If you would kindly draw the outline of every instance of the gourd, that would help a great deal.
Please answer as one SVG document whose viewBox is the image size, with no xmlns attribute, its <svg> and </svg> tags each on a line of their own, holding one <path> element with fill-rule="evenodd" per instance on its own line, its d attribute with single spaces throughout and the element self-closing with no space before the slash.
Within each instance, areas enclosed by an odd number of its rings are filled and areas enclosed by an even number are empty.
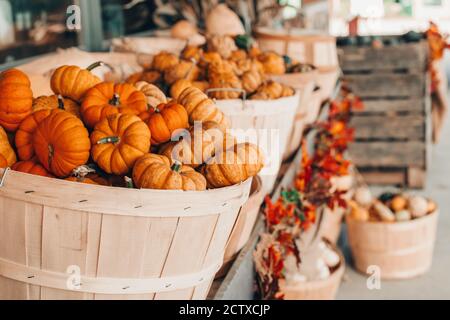
<svg viewBox="0 0 450 320">
<path fill-rule="evenodd" d="M 199 48 L 201 47 L 191 45 L 187 45 L 183 50 L 181 54 L 181 58 L 187 60 L 194 60 L 197 62 L 199 62 L 203 55 L 203 49 Z"/>
<path fill-rule="evenodd" d="M 233 36 L 238 35 L 245 34 L 245 29 L 237 14 L 233 11 L 225 4 L 218 4 L 211 10 L 206 18 L 206 31 L 208 35 L 231 35 Z"/>
<path fill-rule="evenodd" d="M 195 87 L 202 91 L 203 92 L 205 92 L 210 86 L 209 82 L 205 81 L 191 81 L 184 79 L 179 79 L 172 85 L 170 90 L 170 94 L 173 99 L 178 99 L 182 91 L 189 87 Z"/>
<path fill-rule="evenodd" d="M 33 161 L 21 161 L 16 163 L 12 166 L 12 170 L 24 173 L 36 175 L 46 177 L 55 177 L 47 171 L 42 165 Z"/>
<path fill-rule="evenodd" d="M 0 125 L 0 168 L 2 168 L 11 167 L 17 160 L 16 154 L 15 153 L 9 142 L 8 137 L 4 129 Z"/>
<path fill-rule="evenodd" d="M 33 147 L 37 157 L 46 170 L 60 178 L 69 176 L 74 169 L 86 163 L 89 159 L 90 143 L 88 131 L 80 120 L 68 112 L 56 109 L 52 111 L 45 119 L 41 121 L 34 132 L 33 141 Z"/>
<path fill-rule="evenodd" d="M 205 163 L 215 155 L 235 145 L 236 141 L 234 137 L 224 132 L 216 122 L 203 122 L 200 127 L 196 126 L 191 127 L 188 131 L 184 131 L 173 139 L 177 141 L 172 141 L 162 146 L 159 153 L 179 162 L 186 165 L 196 168 Z"/>
<path fill-rule="evenodd" d="M 171 53 L 164 51 L 161 52 L 154 56 L 152 64 L 152 69 L 156 71 L 163 73 L 170 68 L 178 64 L 179 62 L 179 58 L 175 55 Z"/>
<path fill-rule="evenodd" d="M 208 71 L 210 86 L 210 88 L 215 89 L 226 89 L 224 90 L 211 92 L 211 97 L 221 100 L 224 99 L 236 99 L 240 97 L 242 93 L 239 89 L 242 89 L 242 85 L 241 82 L 234 72 L 230 64 L 225 61 L 218 63 L 214 63 L 210 64 Z M 227 89 L 236 89 L 234 90 L 225 90 Z"/>
<path fill-rule="evenodd" d="M 252 70 L 245 72 L 242 77 L 242 85 L 247 94 L 251 94 L 255 92 L 262 83 L 263 79 L 260 73 L 253 69 Z"/>
<path fill-rule="evenodd" d="M 167 103 L 167 98 L 163 92 L 156 86 L 152 84 L 148 83 L 144 81 L 140 81 L 135 84 L 135 87 L 145 95 L 147 100 L 147 104 L 152 107 L 155 107 L 161 104 L 166 103 Z"/>
<path fill-rule="evenodd" d="M 91 89 L 87 92 L 80 109 L 82 117 L 87 127 L 92 128 L 101 120 L 112 114 L 119 114 L 117 113 L 138 115 L 147 110 L 147 100 L 144 94 L 133 86 L 129 84 L 116 84 L 109 82 L 102 82 Z"/>
<path fill-rule="evenodd" d="M 15 132 L 23 119 L 27 117 L 32 111 L 33 95 L 29 78 L 23 72 L 16 69 L 11 69 L 0 73 L 0 125 L 9 132 Z"/>
<path fill-rule="evenodd" d="M 226 36 L 214 35 L 209 38 L 207 43 L 208 49 L 208 51 L 216 52 L 224 59 L 228 59 L 232 54 L 232 52 L 238 49 L 232 37 Z"/>
<path fill-rule="evenodd" d="M 280 98 L 283 92 L 283 87 L 280 83 L 273 81 L 268 81 L 260 86 L 257 91 L 251 98 L 253 100 L 272 100 Z"/>
<path fill-rule="evenodd" d="M 213 158 L 202 168 L 202 172 L 206 179 L 210 188 L 218 188 L 225 187 L 237 184 L 257 175 L 261 171 L 264 166 L 264 159 L 262 153 L 257 146 L 249 143 L 237 144 L 232 148 L 220 153 Z"/>
<path fill-rule="evenodd" d="M 41 96 L 37 98 L 33 101 L 33 110 L 34 112 L 45 109 L 51 110 L 55 109 L 59 109 L 64 110 L 70 113 L 79 118 L 81 118 L 80 112 L 80 108 L 79 104 L 68 98 L 64 98 L 60 95 L 53 95 L 49 96 Z"/>
<path fill-rule="evenodd" d="M 120 175 L 125 175 L 132 169 L 137 159 L 150 151 L 150 141 L 151 137 L 149 128 L 146 125 L 139 117 L 127 114 L 112 114 L 100 121 L 95 127 L 90 137 L 92 146 L 91 155 L 94 162 L 104 171 L 109 174 Z"/>
<path fill-rule="evenodd" d="M 131 75 L 126 79 L 126 83 L 135 84 L 138 82 L 142 81 L 153 84 L 161 81 L 163 77 L 161 73 L 158 71 L 154 71 L 150 70 L 152 71 L 146 71 L 135 73 Z"/>
<path fill-rule="evenodd" d="M 424 198 L 419 196 L 411 196 L 408 202 L 408 206 L 410 211 L 413 218 L 419 218 L 425 216 L 428 212 L 428 203 L 427 199 Z"/>
<path fill-rule="evenodd" d="M 283 57 L 279 55 L 274 52 L 264 52 L 258 56 L 258 60 L 263 64 L 264 70 L 266 74 L 276 75 L 280 75 L 285 73 L 286 72 L 285 65 Z"/>
<path fill-rule="evenodd" d="M 39 124 L 46 118 L 51 114 L 52 110 L 48 109 L 43 109 L 34 112 L 22 121 L 16 133 L 15 138 L 15 144 L 17 151 L 18 156 L 20 160 L 25 161 L 32 160 L 35 156 L 35 152 L 33 144 L 33 139 L 36 130 Z"/>
<path fill-rule="evenodd" d="M 151 154 L 147 154 L 137 160 L 133 170 L 133 181 L 138 188 L 149 189 L 177 190 L 192 191 L 202 191 L 206 190 L 206 179 L 192 168 L 187 166 L 184 166 L 178 162 L 171 162 L 170 159 L 162 155 Z"/>
<path fill-rule="evenodd" d="M 188 87 L 181 93 L 177 101 L 186 108 L 189 118 L 189 122 L 192 126 L 197 121 L 211 121 L 215 122 L 221 126 L 221 128 L 225 129 L 229 127 L 229 123 L 227 118 L 219 108 L 215 104 L 212 100 L 207 97 L 207 95 L 197 88 L 193 87 Z"/>
<path fill-rule="evenodd" d="M 200 73 L 199 69 L 195 63 L 191 61 L 182 60 L 177 64 L 167 69 L 164 76 L 165 82 L 170 85 L 176 81 L 180 79 L 186 79 L 192 81 L 198 79 Z"/>
<path fill-rule="evenodd" d="M 391 200 L 390 205 L 390 206 L 394 212 L 398 212 L 403 210 L 407 208 L 408 203 L 407 199 L 403 196 L 401 195 L 397 195 Z"/>
<path fill-rule="evenodd" d="M 155 145 L 159 145 L 168 141 L 172 138 L 172 134 L 176 131 L 181 129 L 185 129 L 189 127 L 188 115 L 185 108 L 181 105 L 173 101 L 165 104 L 161 104 L 154 108 L 152 108 L 145 112 L 140 114 L 139 116 L 147 125 L 151 133 L 151 143 Z"/>
<path fill-rule="evenodd" d="M 171 28 L 171 37 L 184 40 L 187 40 L 194 36 L 198 33 L 198 31 L 195 25 L 186 20 L 182 20 L 178 22 Z"/>
<path fill-rule="evenodd" d="M 100 78 L 91 73 L 92 70 L 100 66 L 105 65 L 103 62 L 97 62 L 84 69 L 77 66 L 64 65 L 56 69 L 51 78 L 51 88 L 54 93 L 78 102 L 80 102 L 88 90 L 101 82 Z"/>
</svg>

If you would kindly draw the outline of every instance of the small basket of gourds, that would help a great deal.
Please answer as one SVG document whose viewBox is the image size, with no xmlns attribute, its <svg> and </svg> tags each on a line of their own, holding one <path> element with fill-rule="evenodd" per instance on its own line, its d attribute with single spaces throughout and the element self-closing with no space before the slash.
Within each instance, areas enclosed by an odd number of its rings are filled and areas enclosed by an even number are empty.
<svg viewBox="0 0 450 320">
<path fill-rule="evenodd" d="M 349 201 L 349 212 L 346 218 L 350 246 L 357 270 L 363 273 L 375 271 L 368 267 L 374 266 L 378 268 L 378 275 L 384 279 L 400 279 L 416 277 L 428 271 L 432 263 L 433 251 L 436 235 L 438 216 L 438 208 L 434 201 L 421 196 L 395 192 L 388 192 L 381 194 L 378 198 L 374 198 L 368 188 L 364 186 L 356 189 L 353 199 Z"/>
</svg>

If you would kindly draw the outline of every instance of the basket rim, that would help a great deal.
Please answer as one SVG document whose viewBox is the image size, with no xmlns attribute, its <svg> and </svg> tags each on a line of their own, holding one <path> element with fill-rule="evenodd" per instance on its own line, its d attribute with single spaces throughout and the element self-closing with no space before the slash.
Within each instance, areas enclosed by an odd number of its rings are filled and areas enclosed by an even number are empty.
<svg viewBox="0 0 450 320">
<path fill-rule="evenodd" d="M 382 226 L 402 226 L 418 224 L 423 222 L 429 220 L 436 218 L 439 216 L 439 208 L 438 206 L 435 210 L 422 217 L 414 219 L 412 219 L 408 221 L 397 221 L 392 223 L 388 222 L 378 221 L 362 221 L 354 219 L 352 219 L 347 213 L 345 218 L 346 222 L 347 223 L 351 223 L 355 225 L 359 225 Z"/>
<path fill-rule="evenodd" d="M 86 184 L 46 177 L 9 170 L 4 180 L 4 185 L 0 187 L 0 198 L 7 198 L 54 208 L 62 208 L 77 211 L 126 216 L 161 217 L 175 217 L 215 215 L 224 212 L 234 210 L 243 205 L 248 198 L 253 177 L 243 182 L 229 187 L 200 191 L 138 189 L 124 188 Z M 7 170 L 0 168 L 0 176 Z"/>
</svg>

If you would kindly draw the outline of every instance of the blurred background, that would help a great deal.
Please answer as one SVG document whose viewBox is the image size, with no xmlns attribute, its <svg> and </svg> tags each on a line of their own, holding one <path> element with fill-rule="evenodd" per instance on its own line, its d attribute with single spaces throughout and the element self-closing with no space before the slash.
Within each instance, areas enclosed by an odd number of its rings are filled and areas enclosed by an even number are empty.
<svg viewBox="0 0 450 320">
<path fill-rule="evenodd" d="M 206 10 L 205 6 L 211 6 L 219 2 L 225 2 L 243 17 L 247 14 L 253 19 L 263 19 L 260 8 L 282 6 L 281 15 L 286 19 L 295 17 L 299 12 L 304 16 L 309 28 L 327 29 L 332 35 L 346 35 L 348 31 L 347 22 L 358 16 L 359 34 L 363 35 L 400 34 L 411 30 L 420 31 L 426 30 L 430 19 L 437 23 L 442 31 L 446 33 L 450 32 L 450 0 L 291 0 L 269 1 L 265 0 L 229 1 L 200 1 L 139 0 L 0 0 L 0 64 L 12 63 L 35 56 L 54 51 L 58 48 L 78 46 L 85 50 L 94 51 L 106 50 L 110 39 L 127 35 L 150 33 L 154 30 L 168 27 L 183 18 L 194 20 L 202 26 L 202 10 Z M 66 23 L 68 16 L 67 10 L 72 4 L 80 7 L 82 26 L 81 30 L 68 30 Z M 241 2 L 250 3 L 255 9 L 253 13 L 243 12 Z M 189 10 L 184 9 L 189 5 Z"/>
</svg>

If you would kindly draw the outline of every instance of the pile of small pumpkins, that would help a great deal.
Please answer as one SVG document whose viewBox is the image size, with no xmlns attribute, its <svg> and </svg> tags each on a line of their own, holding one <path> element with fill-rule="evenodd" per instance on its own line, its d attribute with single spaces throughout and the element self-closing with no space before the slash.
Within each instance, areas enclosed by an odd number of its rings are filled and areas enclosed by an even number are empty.
<svg viewBox="0 0 450 320">
<path fill-rule="evenodd" d="M 247 35 L 234 37 L 216 35 L 209 38 L 205 46 L 186 45 L 180 56 L 169 52 L 163 51 L 154 56 L 152 62 L 147 65 L 143 65 L 144 70 L 129 77 L 126 81 L 133 84 L 140 81 L 145 81 L 156 85 L 169 93 L 173 98 L 177 98 L 186 87 L 193 86 L 208 94 L 209 97 L 220 100 L 241 98 L 245 97 L 254 100 L 272 100 L 292 96 L 296 93 L 293 88 L 271 80 L 269 76 L 283 74 L 291 69 L 292 60 L 272 52 L 262 52 Z"/>
<path fill-rule="evenodd" d="M 26 74 L 14 68 L 0 73 L 0 168 L 9 167 L 16 171 L 84 183 L 110 186 L 193 191 L 201 191 L 210 188 L 219 188 L 237 184 L 259 173 L 263 166 L 263 156 L 258 148 L 251 144 L 237 144 L 235 138 L 226 133 L 228 122 L 225 116 L 207 96 L 194 86 L 187 87 L 178 96 L 178 100 L 170 100 L 155 86 L 146 82 L 139 82 L 135 84 L 103 82 L 90 71 L 101 63 L 97 63 L 85 69 L 75 66 L 62 66 L 56 69 L 51 78 L 51 88 L 55 95 L 33 98 L 30 81 Z M 193 139 L 187 139 L 185 134 L 192 134 Z"/>
</svg>

